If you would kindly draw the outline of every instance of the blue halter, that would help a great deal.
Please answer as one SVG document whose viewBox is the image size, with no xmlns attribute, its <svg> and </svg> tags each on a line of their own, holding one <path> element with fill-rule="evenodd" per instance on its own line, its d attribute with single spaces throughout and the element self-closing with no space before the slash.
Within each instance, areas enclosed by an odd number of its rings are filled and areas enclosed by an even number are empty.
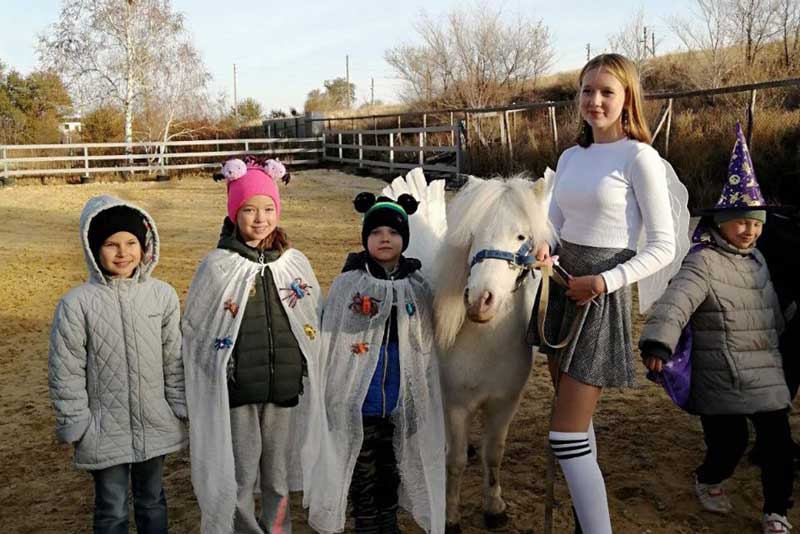
<svg viewBox="0 0 800 534">
<path fill-rule="evenodd" d="M 531 253 L 533 246 L 532 240 L 528 240 L 521 245 L 517 252 L 515 253 L 493 249 L 484 249 L 478 252 L 472 259 L 470 263 L 470 269 L 477 264 L 489 259 L 505 261 L 511 269 L 530 269 L 537 260 Z"/>
</svg>

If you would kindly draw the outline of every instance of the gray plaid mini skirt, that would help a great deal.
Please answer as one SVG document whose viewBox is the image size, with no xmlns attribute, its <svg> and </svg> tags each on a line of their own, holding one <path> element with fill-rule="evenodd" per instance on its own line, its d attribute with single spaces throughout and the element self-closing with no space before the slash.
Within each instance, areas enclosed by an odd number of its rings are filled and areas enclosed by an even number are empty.
<svg viewBox="0 0 800 534">
<path fill-rule="evenodd" d="M 632 339 L 632 293 L 630 285 L 609 294 L 604 294 L 595 298 L 596 305 L 589 304 L 589 310 L 574 339 L 564 348 L 556 350 L 546 346 L 540 346 L 540 352 L 559 359 L 561 370 L 580 382 L 601 387 L 635 387 L 636 361 Z M 636 254 L 632 250 L 584 246 L 562 241 L 557 253 L 560 265 L 573 276 L 593 275 L 602 273 L 631 258 Z M 581 318 L 580 308 L 566 296 L 566 290 L 551 280 L 548 308 L 544 331 L 545 335 L 550 342 L 557 344 L 566 336 L 573 322 Z M 528 329 L 527 340 L 532 345 L 540 345 L 536 322 L 538 307 L 538 295 Z"/>
</svg>

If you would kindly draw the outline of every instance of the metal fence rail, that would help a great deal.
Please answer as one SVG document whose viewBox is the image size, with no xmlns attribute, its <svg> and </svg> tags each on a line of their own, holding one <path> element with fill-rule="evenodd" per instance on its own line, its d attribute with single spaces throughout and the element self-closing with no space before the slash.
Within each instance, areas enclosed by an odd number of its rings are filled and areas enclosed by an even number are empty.
<svg viewBox="0 0 800 534">
<path fill-rule="evenodd" d="M 92 143 L 24 145 L 0 145 L 0 177 L 70 175 L 88 176 L 92 174 L 120 172 L 140 172 L 165 174 L 173 170 L 207 169 L 218 168 L 221 160 L 228 157 L 249 154 L 274 156 L 291 165 L 317 165 L 321 160 L 323 138 L 319 137 L 303 138 L 267 138 L 210 140 L 130 143 Z M 209 150 L 213 146 L 217 150 Z"/>
<path fill-rule="evenodd" d="M 416 128 L 398 128 L 347 130 L 324 130 L 323 135 L 323 160 L 341 163 L 356 164 L 359 168 L 368 167 L 387 168 L 391 171 L 395 169 L 409 169 L 420 167 L 425 171 L 460 174 L 461 170 L 461 139 L 459 123 L 454 125 L 436 126 Z M 426 154 L 449 154 L 454 154 L 454 165 L 426 161 Z M 428 144 L 428 134 L 447 134 L 448 144 Z M 396 154 L 407 154 L 417 153 L 417 161 L 413 163 L 396 161 Z M 399 145 L 403 134 L 416 138 L 417 142 L 413 145 Z M 388 155 L 386 160 L 374 157 L 365 157 L 364 152 L 369 152 Z M 345 157 L 344 150 L 357 153 L 357 157 Z M 387 138 L 387 145 L 379 144 L 379 138 Z M 364 140 L 365 136 L 372 140 L 373 144 L 365 144 Z M 344 142 L 344 136 L 349 136 L 352 142 Z M 334 136 L 336 142 L 329 142 L 328 138 Z M 330 150 L 334 151 L 332 156 Z"/>
</svg>

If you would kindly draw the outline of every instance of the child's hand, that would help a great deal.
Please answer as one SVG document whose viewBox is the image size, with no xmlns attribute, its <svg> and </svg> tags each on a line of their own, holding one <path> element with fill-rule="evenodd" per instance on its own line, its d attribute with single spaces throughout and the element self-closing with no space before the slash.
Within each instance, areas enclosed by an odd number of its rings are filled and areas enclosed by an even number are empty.
<svg viewBox="0 0 800 534">
<path fill-rule="evenodd" d="M 642 359 L 644 359 L 644 364 L 647 368 L 649 370 L 657 373 L 662 371 L 663 367 L 663 362 L 660 358 L 651 356 L 646 356 Z"/>
<path fill-rule="evenodd" d="M 601 275 L 589 275 L 574 277 L 569 280 L 569 288 L 566 293 L 568 297 L 579 305 L 583 305 L 587 304 L 599 295 L 606 291 L 605 281 Z"/>
</svg>

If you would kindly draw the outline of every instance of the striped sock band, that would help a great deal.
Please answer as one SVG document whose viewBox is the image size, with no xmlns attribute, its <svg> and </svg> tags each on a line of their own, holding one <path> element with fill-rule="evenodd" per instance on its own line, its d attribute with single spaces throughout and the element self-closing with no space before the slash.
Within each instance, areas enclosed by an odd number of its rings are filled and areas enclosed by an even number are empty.
<svg viewBox="0 0 800 534">
<path fill-rule="evenodd" d="M 588 433 L 570 432 L 559 432 L 551 431 L 549 434 L 550 445 L 554 455 L 559 460 L 566 460 L 583 456 L 588 454 L 592 454 L 592 449 L 589 442 Z"/>
</svg>

